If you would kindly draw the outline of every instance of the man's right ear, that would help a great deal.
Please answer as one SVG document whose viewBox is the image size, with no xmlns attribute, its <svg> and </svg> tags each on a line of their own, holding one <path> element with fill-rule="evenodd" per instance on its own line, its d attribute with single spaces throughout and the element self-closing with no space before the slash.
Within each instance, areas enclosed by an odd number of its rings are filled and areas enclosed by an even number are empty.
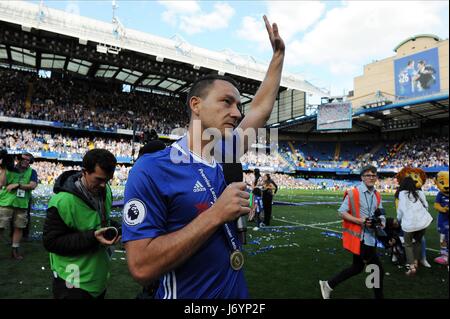
<svg viewBox="0 0 450 319">
<path fill-rule="evenodd" d="M 196 96 L 192 96 L 189 100 L 189 105 L 188 105 L 192 114 L 195 114 L 197 117 L 199 114 L 199 110 L 201 102 L 201 98 Z"/>
</svg>

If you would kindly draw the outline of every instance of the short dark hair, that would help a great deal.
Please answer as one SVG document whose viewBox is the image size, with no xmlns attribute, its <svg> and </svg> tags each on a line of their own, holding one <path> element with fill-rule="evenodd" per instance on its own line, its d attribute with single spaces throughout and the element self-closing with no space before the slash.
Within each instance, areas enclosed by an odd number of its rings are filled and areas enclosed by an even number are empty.
<svg viewBox="0 0 450 319">
<path fill-rule="evenodd" d="M 114 173 L 117 162 L 116 158 L 110 151 L 103 149 L 92 149 L 84 155 L 82 163 L 82 167 L 89 173 L 94 172 L 97 164 L 102 170 L 110 174 Z"/>
<path fill-rule="evenodd" d="M 221 75 L 215 74 L 209 74 L 198 79 L 194 82 L 187 96 L 186 105 L 189 114 L 191 113 L 190 110 L 189 102 L 192 97 L 197 96 L 203 98 L 209 93 L 209 89 L 216 80 L 221 80 L 226 81 L 233 85 L 239 92 L 239 86 L 237 82 L 232 78 L 228 76 Z"/>
<path fill-rule="evenodd" d="M 29 152 L 25 152 L 27 151 L 23 152 L 19 155 L 23 156 L 24 156 L 24 155 L 29 157 L 33 157 L 33 155 Z"/>
<path fill-rule="evenodd" d="M 30 164 L 34 164 L 34 156 L 30 153 L 26 151 L 21 153 L 20 153 L 16 155 L 17 160 L 23 160 L 23 156 L 26 156 L 30 158 L 29 163 Z"/>
<path fill-rule="evenodd" d="M 361 169 L 360 173 L 361 177 L 365 172 L 369 171 L 375 174 L 377 173 L 377 168 L 375 166 L 371 165 L 367 165 L 365 166 Z"/>
<path fill-rule="evenodd" d="M 20 153 L 16 156 L 20 159 L 24 158 L 23 157 L 23 156 L 27 156 L 31 158 L 32 159 L 34 158 L 33 154 L 30 153 L 25 151 L 25 152 Z"/>
</svg>

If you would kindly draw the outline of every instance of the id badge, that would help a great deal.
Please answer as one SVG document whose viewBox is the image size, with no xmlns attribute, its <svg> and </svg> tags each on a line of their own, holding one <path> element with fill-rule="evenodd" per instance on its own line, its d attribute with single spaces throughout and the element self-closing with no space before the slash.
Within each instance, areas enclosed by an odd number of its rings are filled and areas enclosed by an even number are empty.
<svg viewBox="0 0 450 319">
<path fill-rule="evenodd" d="M 21 189 L 18 189 L 16 195 L 16 196 L 20 198 L 24 198 L 26 193 L 25 194 L 25 190 Z"/>
</svg>

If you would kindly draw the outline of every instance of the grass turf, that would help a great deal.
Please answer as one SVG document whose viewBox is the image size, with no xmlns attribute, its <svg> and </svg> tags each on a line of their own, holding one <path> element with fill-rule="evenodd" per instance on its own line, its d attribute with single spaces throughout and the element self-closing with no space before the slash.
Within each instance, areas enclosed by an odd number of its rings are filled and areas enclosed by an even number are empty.
<svg viewBox="0 0 450 319">
<path fill-rule="evenodd" d="M 333 236 L 341 231 L 341 223 L 336 212 L 342 197 L 341 192 L 293 190 L 281 190 L 274 200 L 300 203 L 303 206 L 274 206 L 272 228 L 253 230 L 254 224 L 250 222 L 247 235 L 248 243 L 245 247 L 246 262 L 244 267 L 251 298 L 296 298 L 315 299 L 321 297 L 318 280 L 328 279 L 351 263 L 351 254 L 342 249 L 341 239 Z M 10 259 L 10 249 L 4 239 L 0 245 L 0 298 L 51 298 L 51 288 L 52 276 L 49 266 L 48 255 L 39 240 L 22 243 L 22 249 L 26 259 L 18 262 Z M 448 299 L 448 269 L 431 261 L 438 255 L 439 239 L 436 229 L 436 212 L 431 208 L 434 221 L 427 230 L 426 236 L 428 251 L 428 259 L 432 265 L 431 269 L 420 268 L 415 278 L 409 278 L 383 254 L 385 250 L 379 249 L 385 270 L 385 298 L 427 298 Z M 107 298 L 134 298 L 140 290 L 140 286 L 133 281 L 128 271 L 124 252 L 116 252 L 113 258 L 111 276 L 108 287 Z M 332 298 L 372 298 L 374 294 L 364 285 L 367 274 L 363 272 L 338 286 L 332 294 Z M 42 229 L 43 211 L 32 217 L 32 232 L 37 238 Z M 393 195 L 385 195 L 383 204 L 388 216 L 395 216 Z M 434 197 L 429 197 L 430 208 Z M 116 249 L 123 250 L 120 244 Z"/>
</svg>

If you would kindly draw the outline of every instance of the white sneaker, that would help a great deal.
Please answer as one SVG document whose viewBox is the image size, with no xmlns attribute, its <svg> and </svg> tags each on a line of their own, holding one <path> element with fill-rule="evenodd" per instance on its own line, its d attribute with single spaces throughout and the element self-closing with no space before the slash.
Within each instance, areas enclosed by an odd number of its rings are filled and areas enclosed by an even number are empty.
<svg viewBox="0 0 450 319">
<path fill-rule="evenodd" d="M 427 260 L 425 259 L 421 259 L 420 263 L 425 267 L 427 268 L 431 268 L 431 266 Z"/>
<path fill-rule="evenodd" d="M 319 279 L 319 283 L 321 291 L 321 292 L 323 299 L 330 299 L 330 295 L 333 290 L 330 286 L 329 286 L 327 281 L 320 281 Z"/>
</svg>

